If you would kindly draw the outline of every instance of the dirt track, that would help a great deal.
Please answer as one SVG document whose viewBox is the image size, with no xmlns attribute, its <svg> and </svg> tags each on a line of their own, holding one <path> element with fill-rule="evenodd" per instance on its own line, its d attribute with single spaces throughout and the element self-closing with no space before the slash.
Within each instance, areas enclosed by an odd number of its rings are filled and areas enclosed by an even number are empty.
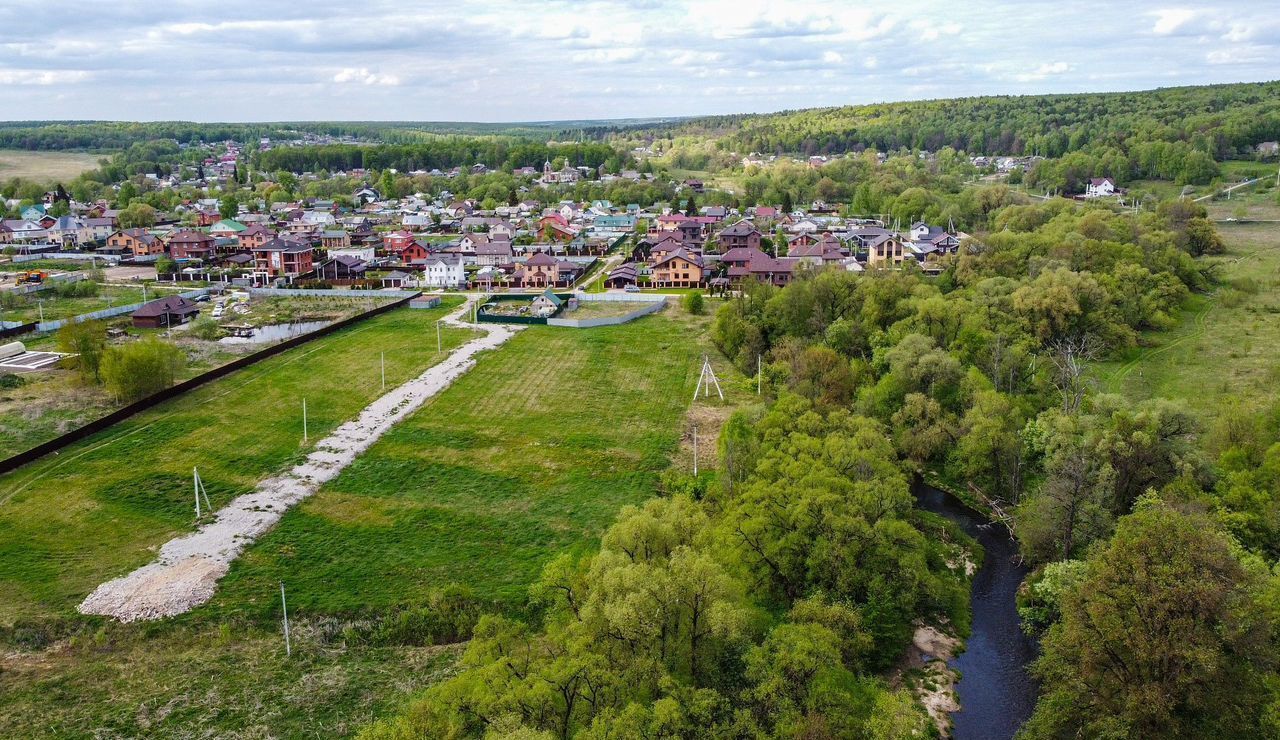
<svg viewBox="0 0 1280 740">
<path fill-rule="evenodd" d="M 498 347 L 514 335 L 517 328 L 498 325 L 479 325 L 487 333 L 455 349 L 445 360 L 372 402 L 356 419 L 343 424 L 319 442 L 306 460 L 280 476 L 262 481 L 253 492 L 239 496 L 193 533 L 170 540 L 161 547 L 158 560 L 100 586 L 77 607 L 81 613 L 110 616 L 125 622 L 168 617 L 184 613 L 209 600 L 233 561 L 249 545 L 276 524 L 288 509 L 317 491 L 322 484 L 336 476 L 389 429 L 474 366 L 474 354 Z M 477 327 L 459 322 L 469 307 L 468 303 L 444 320 L 456 326 Z"/>
</svg>

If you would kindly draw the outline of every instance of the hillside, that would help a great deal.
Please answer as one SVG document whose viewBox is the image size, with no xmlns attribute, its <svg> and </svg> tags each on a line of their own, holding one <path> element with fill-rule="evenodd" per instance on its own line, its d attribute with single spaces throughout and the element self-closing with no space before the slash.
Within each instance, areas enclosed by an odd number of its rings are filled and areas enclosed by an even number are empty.
<svg viewBox="0 0 1280 740">
<path fill-rule="evenodd" d="M 975 153 L 994 154 L 1037 153 L 1051 158 L 1096 144 L 1119 145 L 1131 140 L 1182 141 L 1207 144 L 1217 159 L 1229 158 L 1260 141 L 1280 139 L 1280 81 L 1166 88 L 1133 92 L 977 97 L 806 109 L 767 114 L 700 117 L 659 127 L 604 127 L 588 131 L 596 137 L 625 132 L 716 137 L 728 148 L 741 152 L 828 154 L 872 148 L 883 151 L 902 147 L 935 150 L 946 146 Z"/>
</svg>

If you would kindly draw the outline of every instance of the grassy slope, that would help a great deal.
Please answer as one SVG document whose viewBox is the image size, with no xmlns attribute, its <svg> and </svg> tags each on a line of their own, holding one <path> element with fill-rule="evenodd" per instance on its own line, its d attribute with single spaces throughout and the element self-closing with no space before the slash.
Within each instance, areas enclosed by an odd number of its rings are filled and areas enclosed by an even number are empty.
<svg viewBox="0 0 1280 740">
<path fill-rule="evenodd" d="M 1208 419 L 1226 404 L 1238 402 L 1252 407 L 1271 398 L 1280 374 L 1280 224 L 1218 224 L 1229 253 L 1218 259 L 1224 284 L 1214 296 L 1194 296 L 1185 307 L 1179 326 L 1167 332 L 1152 332 L 1143 337 L 1146 345 L 1117 360 L 1100 364 L 1094 373 L 1102 389 L 1136 398 L 1166 397 L 1180 399 Z M 1253 216 L 1274 218 L 1265 202 L 1256 202 L 1249 206 Z M 1223 201 L 1210 206 L 1212 217 L 1222 218 L 1234 205 Z"/>
<path fill-rule="evenodd" d="M 443 357 L 427 337 L 444 308 L 426 312 L 403 308 L 270 359 L 137 416 L 52 457 L 0 478 L 0 625 L 17 617 L 66 613 L 97 584 L 151 560 L 154 546 L 192 526 L 191 468 L 198 465 L 215 508 L 255 486 L 259 480 L 303 457 L 309 448 L 301 443 L 301 396 L 307 396 L 310 434 L 313 441 L 348 419 L 379 394 L 379 350 L 387 350 L 387 383 L 403 382 Z M 455 328 L 444 333 L 449 346 L 461 343 L 471 332 Z"/>
<path fill-rule="evenodd" d="M 335 636 L 342 622 L 320 614 L 409 601 L 421 592 L 448 581 L 465 580 L 483 594 L 500 598 L 518 596 L 544 560 L 567 546 L 590 546 L 620 505 L 652 496 L 656 473 L 668 464 L 689 468 L 689 423 L 699 424 L 703 465 L 714 460 L 715 430 L 733 407 L 754 400 L 746 382 L 712 349 L 705 335 L 706 319 L 693 319 L 671 310 L 622 327 L 581 331 L 545 328 L 527 330 L 499 351 L 482 356 L 474 370 L 380 441 L 347 472 L 289 514 L 233 568 L 215 602 L 183 620 L 150 625 L 107 625 L 96 635 L 65 641 L 52 649 L 0 655 L 0 736 L 32 733 L 32 726 L 62 737 L 209 734 L 228 737 L 348 736 L 376 715 L 392 712 L 450 669 L 459 649 L 347 647 Z M 686 417 L 701 352 L 710 353 L 729 403 L 697 403 Z M 276 622 L 275 578 L 288 582 L 294 627 L 294 658 L 285 660 Z"/>
</svg>

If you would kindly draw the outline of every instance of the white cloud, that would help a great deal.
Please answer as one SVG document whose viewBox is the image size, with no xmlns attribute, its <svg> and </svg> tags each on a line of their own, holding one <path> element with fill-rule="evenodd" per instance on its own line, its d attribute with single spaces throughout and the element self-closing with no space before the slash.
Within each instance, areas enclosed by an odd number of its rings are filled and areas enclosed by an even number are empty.
<svg viewBox="0 0 1280 740">
<path fill-rule="evenodd" d="M 82 70 L 48 70 L 0 68 L 0 85 L 44 86 L 65 85 L 82 82 L 91 78 L 92 73 Z"/>
<path fill-rule="evenodd" d="M 368 68 L 344 68 L 332 77 L 334 83 L 357 83 L 366 85 L 395 86 L 400 85 L 400 78 L 394 75 L 373 73 Z"/>
<path fill-rule="evenodd" d="M 341 0 L 224 0 L 213 16 L 188 1 L 114 0 L 111 13 L 101 13 L 100 0 L 63 0 L 56 25 L 32 11 L 34 0 L 0 0 L 0 117 L 224 120 L 231 101 L 253 101 L 236 109 L 261 120 L 324 119 L 336 116 L 406 119 L 526 120 L 742 112 L 926 97 L 1148 88 L 1163 85 L 1274 79 L 1280 51 L 1280 22 L 1259 13 L 1257 0 L 1216 0 L 1212 3 L 1172 0 L 1087 3 L 1087 13 L 1074 6 L 999 0 L 962 7 L 951 0 L 639 0 L 548 0 L 533 11 L 521 0 L 472 0 L 463 14 L 447 4 L 373 0 L 355 4 Z M 359 92 L 362 106 L 337 105 Z"/>
<path fill-rule="evenodd" d="M 1152 13 L 1157 17 L 1151 32 L 1159 35 L 1169 35 L 1176 32 L 1194 18 L 1198 14 L 1195 10 L 1180 8 L 1173 9 L 1161 9 Z"/>
</svg>

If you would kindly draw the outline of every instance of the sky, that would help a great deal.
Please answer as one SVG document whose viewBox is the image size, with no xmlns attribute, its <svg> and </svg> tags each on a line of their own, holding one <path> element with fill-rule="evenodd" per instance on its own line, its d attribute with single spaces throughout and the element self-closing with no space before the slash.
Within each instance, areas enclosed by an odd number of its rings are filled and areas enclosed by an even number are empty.
<svg viewBox="0 0 1280 740">
<path fill-rule="evenodd" d="M 967 2 L 924 0 L 861 2 L 770 0 L 603 0 L 426 2 L 369 0 L 222 0 L 218 3 L 171 0 L 0 0 L 0 120 L 75 119 L 233 121 L 347 120 L 520 121 L 649 117 L 745 112 L 971 95 L 1136 90 L 1163 86 L 1280 79 L 1280 0 L 1236 0 L 1180 5 L 1158 2 Z"/>
</svg>

